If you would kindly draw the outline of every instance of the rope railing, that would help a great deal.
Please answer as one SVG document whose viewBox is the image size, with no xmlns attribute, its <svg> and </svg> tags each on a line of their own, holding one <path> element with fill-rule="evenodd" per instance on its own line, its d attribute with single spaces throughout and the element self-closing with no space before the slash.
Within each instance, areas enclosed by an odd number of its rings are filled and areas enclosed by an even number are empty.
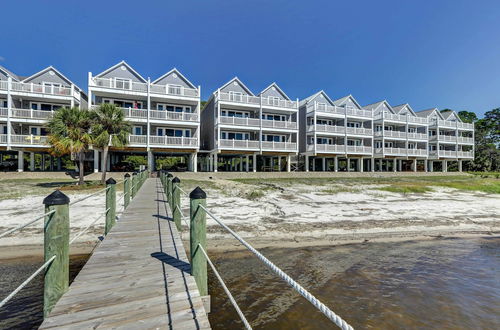
<svg viewBox="0 0 500 330">
<path fill-rule="evenodd" d="M 353 328 L 344 320 L 325 305 L 318 299 L 273 263 L 249 244 L 235 232 L 221 221 L 203 205 L 199 204 L 198 207 L 203 209 L 209 216 L 232 235 L 236 239 L 250 251 L 269 268 L 288 284 L 293 288 L 314 306 L 339 327 L 344 330 L 352 330 Z"/>
<path fill-rule="evenodd" d="M 246 329 L 247 329 L 251 330 L 252 328 L 243 313 L 239 307 L 239 306 L 230 292 L 222 278 L 206 252 L 203 247 L 199 244 L 198 247 L 202 252 L 211 268 L 216 276 L 221 285 L 228 297 L 231 303 L 237 312 L 241 319 Z"/>
<path fill-rule="evenodd" d="M 174 207 L 179 210 L 182 220 L 183 220 L 188 228 L 190 227 L 190 225 L 187 221 L 188 217 L 186 217 L 182 211 L 182 210 L 178 204 Z"/>
<path fill-rule="evenodd" d="M 69 245 L 70 245 L 79 237 L 84 233 L 99 220 L 106 215 L 106 213 L 111 209 L 109 208 L 107 209 L 95 219 L 86 227 L 78 233 L 69 241 Z"/>
<path fill-rule="evenodd" d="M 56 254 L 49 259 L 41 266 L 29 277 L 14 290 L 5 298 L 0 302 L 0 308 L 2 307 L 10 300 L 22 289 L 27 285 L 43 270 L 56 258 Z"/>
<path fill-rule="evenodd" d="M 10 234 L 14 232 L 24 228 L 40 220 L 45 218 L 45 216 L 53 214 L 56 211 L 54 210 L 51 211 L 46 213 L 34 219 L 9 230 L 1 234 L 0 233 L 0 238 L 1 238 Z"/>
<path fill-rule="evenodd" d="M 69 204 L 70 206 L 76 204 L 89 198 L 97 195 L 108 190 L 109 188 L 110 187 L 106 187 L 94 193 L 81 198 L 74 201 Z"/>
</svg>

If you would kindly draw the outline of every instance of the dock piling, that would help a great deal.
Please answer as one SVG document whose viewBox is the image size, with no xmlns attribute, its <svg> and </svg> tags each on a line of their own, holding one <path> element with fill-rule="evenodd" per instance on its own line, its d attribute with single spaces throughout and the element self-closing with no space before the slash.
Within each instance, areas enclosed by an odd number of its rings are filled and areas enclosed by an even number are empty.
<svg viewBox="0 0 500 330">
<path fill-rule="evenodd" d="M 179 209 L 181 201 L 180 200 L 180 179 L 176 176 L 172 181 L 172 187 L 173 185 L 172 192 L 173 197 L 172 200 L 173 207 L 172 209 L 173 219 L 175 223 L 178 230 L 179 231 L 181 231 L 181 210 Z"/>
<path fill-rule="evenodd" d="M 200 187 L 196 187 L 190 194 L 190 243 L 191 265 L 191 272 L 195 279 L 201 296 L 208 296 L 207 267 L 207 262 L 205 257 L 199 247 L 200 244 L 206 251 L 206 213 L 204 209 L 198 206 L 201 205 L 206 206 L 206 194 Z"/>
<path fill-rule="evenodd" d="M 130 174 L 128 173 L 127 172 L 124 176 L 124 208 L 125 210 L 128 206 L 130 202 Z"/>
<path fill-rule="evenodd" d="M 106 182 L 106 212 L 105 231 L 105 235 L 107 235 L 116 222 L 116 182 L 113 178 L 109 178 Z"/>
</svg>

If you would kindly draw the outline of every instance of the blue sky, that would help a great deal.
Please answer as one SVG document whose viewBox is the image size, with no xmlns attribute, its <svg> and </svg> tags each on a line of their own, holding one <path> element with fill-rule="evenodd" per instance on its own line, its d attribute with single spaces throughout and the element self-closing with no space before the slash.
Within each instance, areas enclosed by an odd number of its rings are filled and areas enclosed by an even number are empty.
<svg viewBox="0 0 500 330">
<path fill-rule="evenodd" d="M 144 76 L 155 79 L 175 66 L 196 85 L 201 85 L 203 99 L 232 77 L 237 76 L 256 93 L 275 80 L 291 98 L 303 98 L 323 88 L 334 99 L 351 93 L 363 106 L 385 98 L 393 105 L 409 102 L 416 111 L 432 107 L 473 110 L 479 114 L 500 106 L 500 1 L 271 1 L 78 1 L 40 0 L 36 1 L 2 1 L 2 31 L 0 35 L 0 64 L 20 75 L 28 75 L 52 64 L 85 90 L 88 70 L 96 74 L 123 59 Z"/>
</svg>

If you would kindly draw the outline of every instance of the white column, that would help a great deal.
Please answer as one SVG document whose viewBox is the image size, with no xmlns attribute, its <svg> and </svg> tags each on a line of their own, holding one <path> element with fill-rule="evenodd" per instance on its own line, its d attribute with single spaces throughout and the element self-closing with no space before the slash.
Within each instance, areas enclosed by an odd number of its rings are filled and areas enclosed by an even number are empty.
<svg viewBox="0 0 500 330">
<path fill-rule="evenodd" d="M 218 166 L 217 153 L 214 153 L 213 162 L 213 172 L 217 172 L 218 170 Z"/>
<path fill-rule="evenodd" d="M 322 170 L 323 172 L 326 171 L 326 157 L 323 157 L 322 160 Z"/>
<path fill-rule="evenodd" d="M 191 165 L 192 169 L 190 169 L 194 172 L 197 172 L 197 153 L 192 153 L 191 156 L 191 163 L 192 163 Z"/>
<path fill-rule="evenodd" d="M 291 172 L 291 155 L 288 155 L 287 158 L 287 172 Z"/>
<path fill-rule="evenodd" d="M 458 160 L 458 171 L 461 172 L 462 172 L 462 160 Z"/>
<path fill-rule="evenodd" d="M 243 156 L 240 156 L 240 165 L 239 163 L 240 167 L 240 171 L 243 172 Z"/>
<path fill-rule="evenodd" d="M 10 144 L 12 132 L 11 121 L 10 121 L 12 110 L 12 100 L 11 96 L 12 78 L 8 75 L 7 82 L 8 84 L 7 89 L 8 87 L 7 96 L 7 146 L 7 150 L 10 150 Z"/>
<path fill-rule="evenodd" d="M 281 156 L 278 156 L 278 166 L 280 173 L 281 171 Z"/>
<path fill-rule="evenodd" d="M 245 162 L 245 171 L 248 172 L 249 172 L 249 157 L 250 156 L 246 155 Z"/>
<path fill-rule="evenodd" d="M 359 160 L 359 172 L 364 172 L 364 158 L 361 157 Z"/>
<path fill-rule="evenodd" d="M 429 168 L 430 172 L 433 172 L 433 165 L 434 161 L 432 160 L 430 160 L 429 163 Z"/>
<path fill-rule="evenodd" d="M 373 156 L 371 159 L 371 172 L 374 172 L 375 170 L 375 159 Z"/>
<path fill-rule="evenodd" d="M 416 172 L 417 172 L 417 159 L 415 159 L 412 164 L 413 166 L 413 171 Z"/>
<path fill-rule="evenodd" d="M 447 170 L 447 162 L 448 161 L 444 160 L 442 162 L 442 172 L 446 172 Z"/>
<path fill-rule="evenodd" d="M 94 150 L 94 173 L 97 173 L 99 170 L 99 152 L 98 150 Z"/>
<path fill-rule="evenodd" d="M 308 172 L 309 172 L 309 155 L 306 155 L 305 158 L 305 171 Z"/>
<path fill-rule="evenodd" d="M 337 172 L 338 172 L 338 158 L 337 154 L 334 158 L 334 171 Z"/>
<path fill-rule="evenodd" d="M 35 171 L 35 154 L 34 152 L 30 152 L 30 171 Z M 60 159 L 59 157 L 58 159 Z"/>
<path fill-rule="evenodd" d="M 208 170 L 209 172 L 213 172 L 213 156 L 214 155 L 210 154 L 208 156 Z"/>
<path fill-rule="evenodd" d="M 154 171 L 155 170 L 154 165 L 154 156 L 152 151 L 150 150 L 148 150 L 147 153 L 147 160 L 148 168 L 150 171 Z"/>
<path fill-rule="evenodd" d="M 316 158 L 317 157 L 313 158 L 312 163 L 313 172 L 314 171 L 316 171 Z"/>
<path fill-rule="evenodd" d="M 24 152 L 22 151 L 18 151 L 18 172 L 23 172 L 24 168 Z"/>
<path fill-rule="evenodd" d="M 109 171 L 111 170 L 111 153 L 108 153 L 108 156 L 106 162 L 106 170 Z M 148 158 L 149 160 L 149 157 Z"/>
<path fill-rule="evenodd" d="M 146 149 L 149 153 L 150 149 L 150 145 L 151 127 L 150 123 L 151 103 L 151 97 L 150 92 L 151 82 L 149 77 L 148 76 L 147 83 L 147 130 L 147 134 Z"/>
<path fill-rule="evenodd" d="M 347 158 L 347 171 L 350 172 L 351 171 L 350 166 L 350 158 Z"/>
<path fill-rule="evenodd" d="M 397 170 L 398 163 L 396 158 L 394 158 L 393 163 L 393 171 L 396 172 Z"/>
<path fill-rule="evenodd" d="M 383 171 L 382 164 L 382 159 L 379 159 L 379 171 L 382 172 Z"/>
<path fill-rule="evenodd" d="M 424 161 L 424 171 L 427 172 L 428 172 L 428 161 L 426 158 Z"/>
<path fill-rule="evenodd" d="M 402 172 L 402 160 L 400 160 L 399 163 L 398 167 L 399 165 L 399 172 Z"/>
<path fill-rule="evenodd" d="M 257 171 L 257 155 L 255 154 L 253 154 L 253 160 L 252 158 L 253 164 L 252 163 L 253 172 L 255 172 Z"/>
</svg>

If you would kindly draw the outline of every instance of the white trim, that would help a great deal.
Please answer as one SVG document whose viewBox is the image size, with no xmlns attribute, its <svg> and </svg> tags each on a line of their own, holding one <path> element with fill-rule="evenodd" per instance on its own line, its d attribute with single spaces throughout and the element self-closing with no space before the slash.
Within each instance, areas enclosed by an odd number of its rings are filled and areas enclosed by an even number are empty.
<svg viewBox="0 0 500 330">
<path fill-rule="evenodd" d="M 113 70 L 121 65 L 125 65 L 131 71 L 135 74 L 141 79 L 144 80 L 141 82 L 146 83 L 147 83 L 147 80 L 143 77 L 129 65 L 129 64 L 122 60 L 122 61 L 116 64 L 102 72 L 97 75 L 94 76 L 94 78 L 101 78 L 100 76 L 105 74 Z"/>
<path fill-rule="evenodd" d="M 233 82 L 236 81 L 248 92 L 250 96 L 255 96 L 251 90 L 237 77 L 235 77 L 229 81 L 221 87 L 218 89 L 221 90 Z"/>
<path fill-rule="evenodd" d="M 259 97 L 260 96 L 265 92 L 272 87 L 275 87 L 280 93 L 284 95 L 286 100 L 291 101 L 291 100 L 285 92 L 274 82 L 272 83 L 259 93 Z"/>
<path fill-rule="evenodd" d="M 154 84 L 174 72 L 176 73 L 183 79 L 192 87 L 190 88 L 196 89 L 195 85 L 190 82 L 180 71 L 175 68 L 172 69 L 155 80 L 150 84 Z"/>
</svg>

